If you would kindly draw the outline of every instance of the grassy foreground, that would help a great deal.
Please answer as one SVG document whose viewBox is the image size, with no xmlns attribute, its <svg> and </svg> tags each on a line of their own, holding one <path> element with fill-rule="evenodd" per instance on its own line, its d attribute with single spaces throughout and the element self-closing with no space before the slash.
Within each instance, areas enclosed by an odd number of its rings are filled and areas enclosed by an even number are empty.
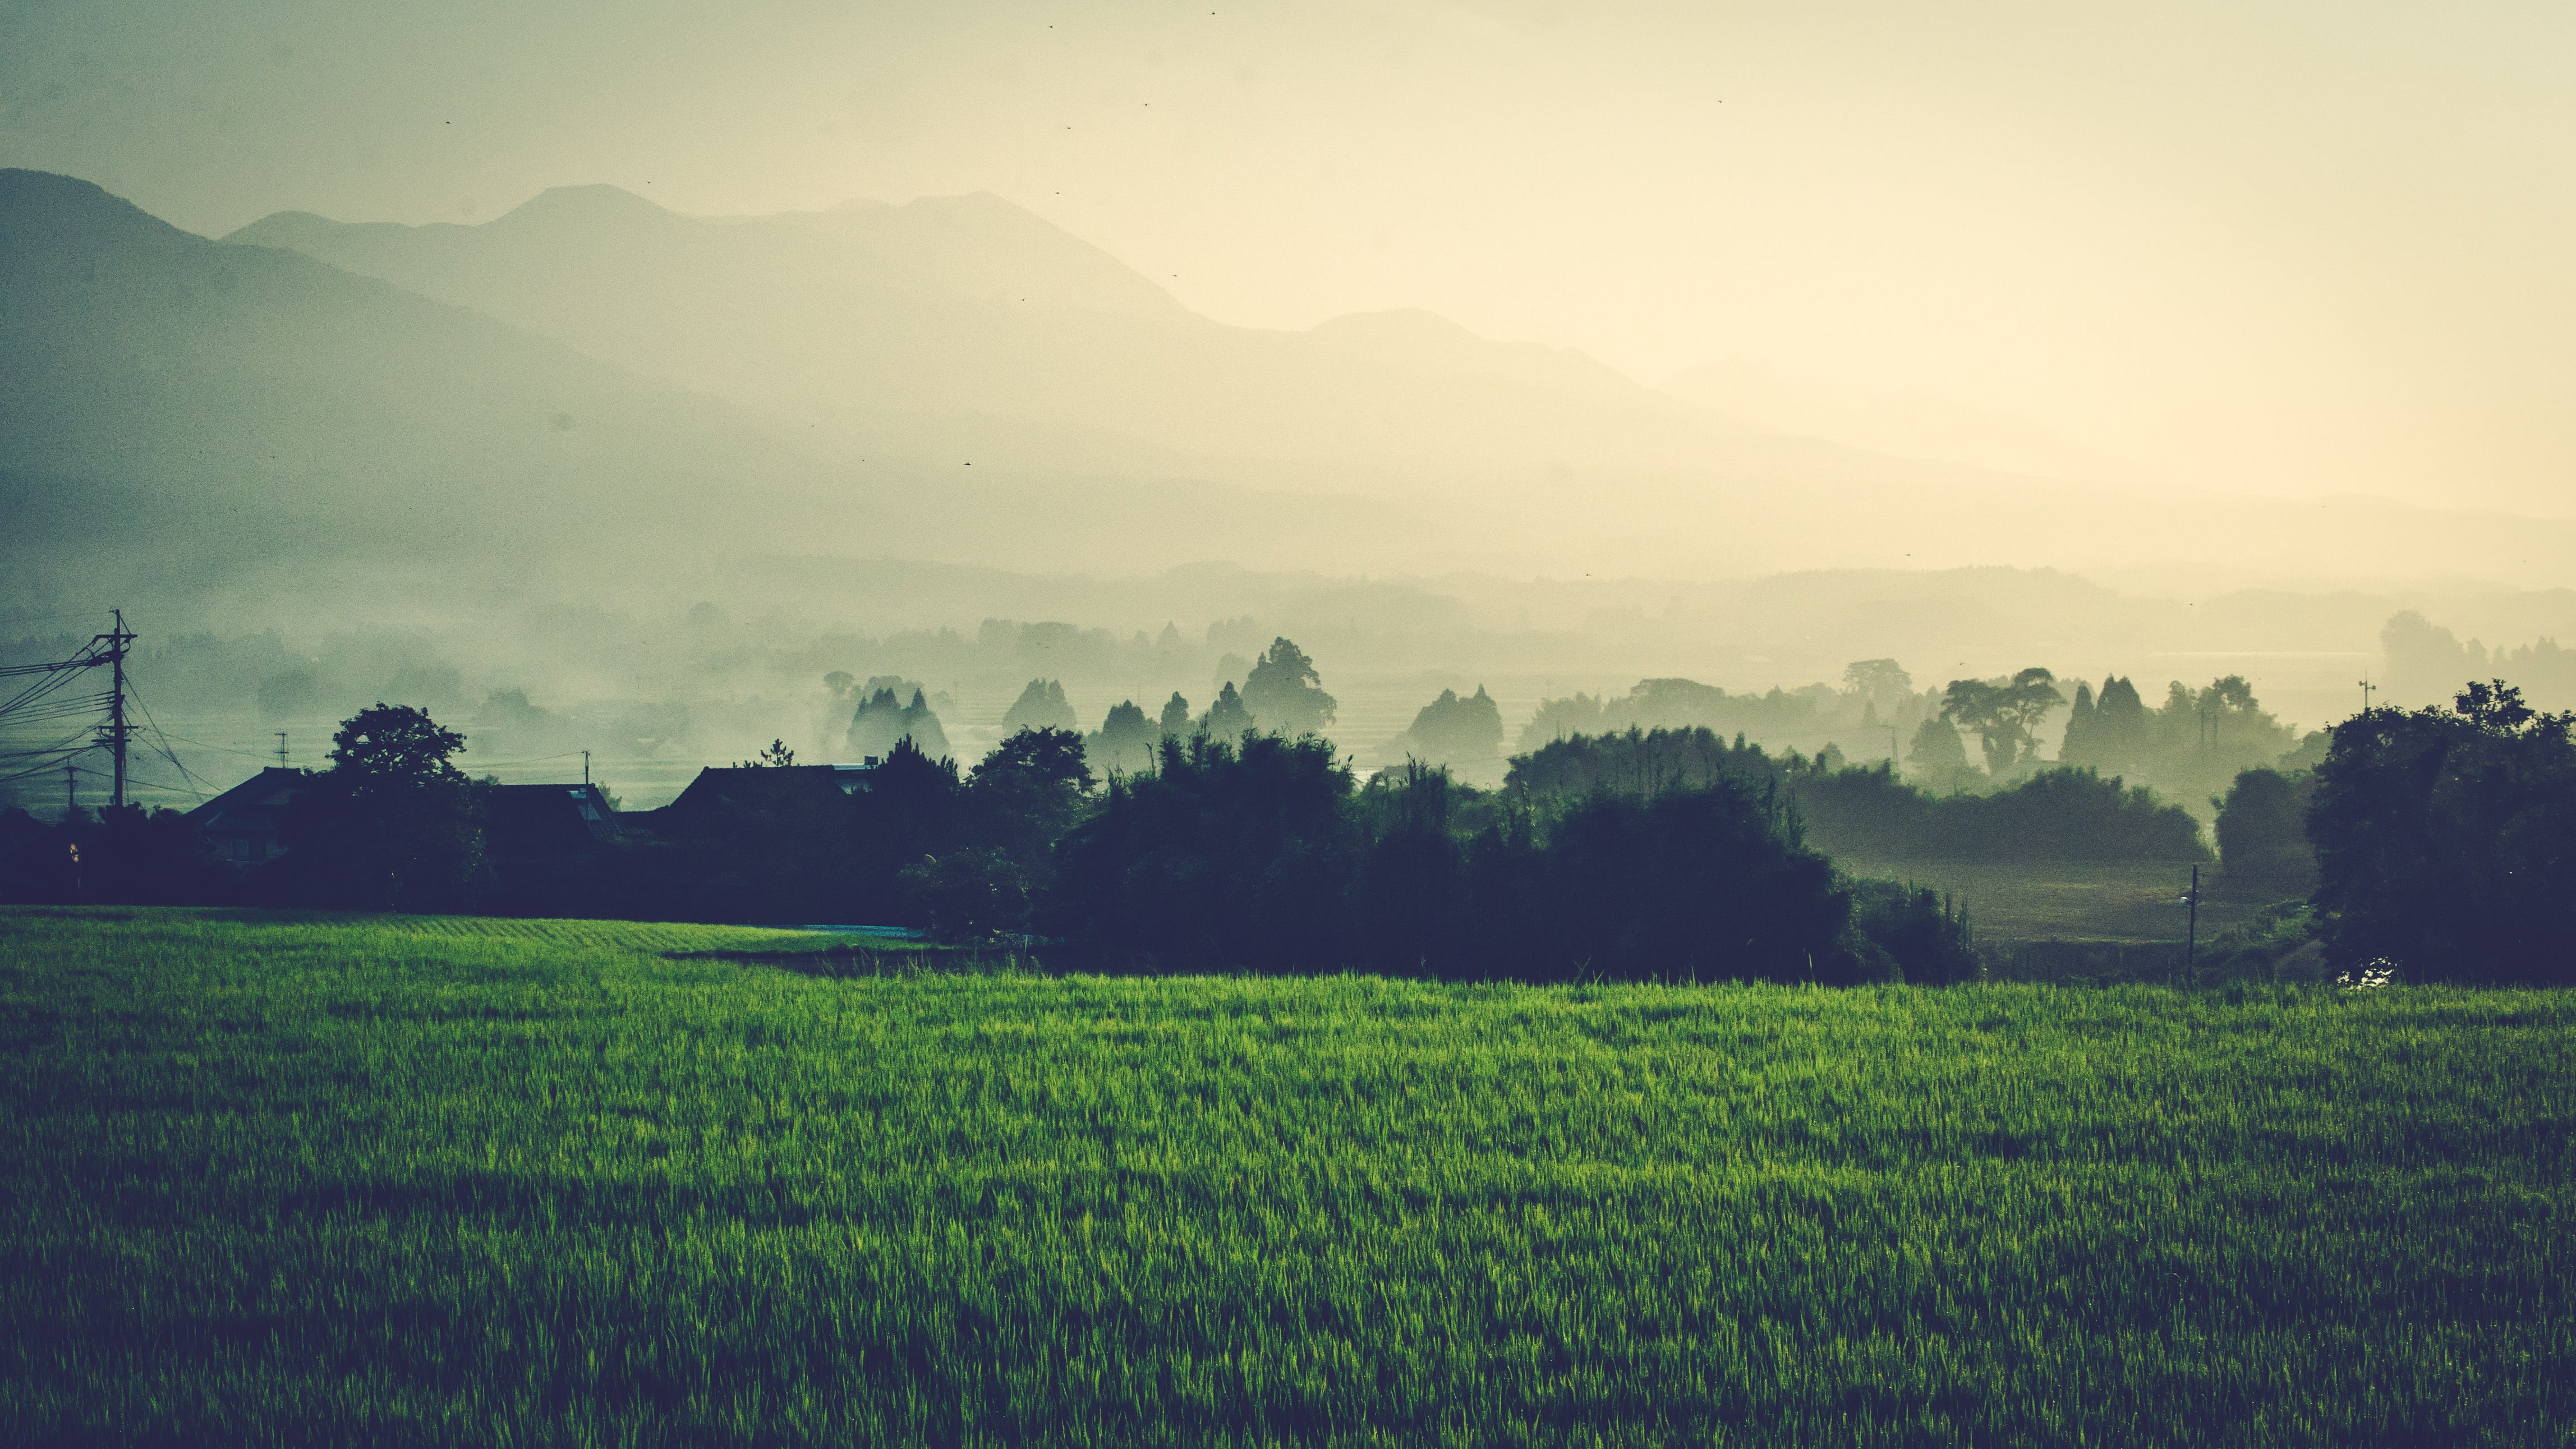
<svg viewBox="0 0 2576 1449">
<path fill-rule="evenodd" d="M 837 978 L 673 953 L 811 942 L 715 927 L 0 910 L 0 1440 L 37 1443 L 2037 1444 L 2568 1443 L 2576 1417 L 2576 1001 L 2550 994 L 2107 991 L 1448 986 L 1373 979 L 1116 979 L 917 973 Z"/>
</svg>

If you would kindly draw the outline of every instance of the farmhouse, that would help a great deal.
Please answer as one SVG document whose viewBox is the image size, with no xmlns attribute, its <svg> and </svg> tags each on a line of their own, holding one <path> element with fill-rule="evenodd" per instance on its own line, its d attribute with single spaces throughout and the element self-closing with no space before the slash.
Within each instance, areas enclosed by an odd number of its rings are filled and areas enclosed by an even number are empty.
<svg viewBox="0 0 2576 1449">
<path fill-rule="evenodd" d="M 580 855 L 622 833 L 619 819 L 598 787 L 586 784 L 530 784 L 484 786 L 484 854 L 497 869 L 516 863 Z"/>
<path fill-rule="evenodd" d="M 869 793 L 875 764 L 704 767 L 673 802 L 656 810 L 623 813 L 616 818 L 621 829 L 655 835 L 702 834 L 743 823 L 839 807 L 847 797 Z"/>
<path fill-rule="evenodd" d="M 285 852 L 280 833 L 286 811 L 309 777 L 302 770 L 281 766 L 271 766 L 189 811 L 185 818 L 211 846 L 217 858 L 238 865 L 261 865 Z"/>
</svg>

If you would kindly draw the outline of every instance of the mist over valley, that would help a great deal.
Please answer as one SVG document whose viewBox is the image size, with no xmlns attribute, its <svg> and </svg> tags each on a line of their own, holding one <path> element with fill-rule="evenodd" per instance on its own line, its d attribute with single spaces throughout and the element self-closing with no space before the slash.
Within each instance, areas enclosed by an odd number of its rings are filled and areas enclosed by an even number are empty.
<svg viewBox="0 0 2576 1449">
<path fill-rule="evenodd" d="M 1108 254 L 989 194 L 737 218 L 688 218 L 611 186 L 555 188 L 481 225 L 352 223 L 281 212 L 215 241 L 182 232 L 73 177 L 0 175 L 0 240 L 10 272 L 5 429 L 12 657 L 41 655 L 109 597 L 144 623 L 185 729 L 234 754 L 193 760 L 199 780 L 238 770 L 278 725 L 316 745 L 339 716 L 429 669 L 451 712 L 522 696 L 554 722 L 536 733 L 495 706 L 476 753 L 501 778 L 551 771 L 578 738 L 654 798 L 700 762 L 746 756 L 775 735 L 814 758 L 835 754 L 823 674 L 929 680 L 966 739 L 988 742 L 1029 677 L 1063 678 L 1087 730 L 1119 699 L 1207 698 L 1274 634 L 1300 639 L 1346 697 L 1333 737 L 1372 762 L 1441 689 L 1491 688 L 1516 738 L 1543 700 L 1683 677 L 1743 694 L 1834 683 L 1849 660 L 1893 656 L 1930 682 L 2046 662 L 2063 674 L 2243 675 L 2293 718 L 2328 723 L 2366 675 L 2387 679 L 2381 629 L 2406 609 L 2473 636 L 2526 647 L 2576 631 L 2564 577 L 2570 526 L 2358 499 L 2280 500 L 1999 473 L 1764 428 L 1652 390 L 1573 350 L 1487 341 L 1424 311 L 1346 315 L 1299 334 L 1209 323 Z M 1760 737 L 1775 747 L 1885 755 L 1881 745 L 1829 720 Z M 640 712 L 691 721 L 654 730 L 576 724 Z M 1770 397 L 1753 408 L 1802 427 L 1835 419 Z M 995 646 L 1023 623 L 1060 644 Z"/>
</svg>

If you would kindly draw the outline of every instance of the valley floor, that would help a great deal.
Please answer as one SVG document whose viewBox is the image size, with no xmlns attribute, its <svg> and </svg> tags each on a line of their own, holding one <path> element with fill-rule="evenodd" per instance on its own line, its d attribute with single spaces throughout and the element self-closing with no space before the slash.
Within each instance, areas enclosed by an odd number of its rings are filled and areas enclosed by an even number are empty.
<svg viewBox="0 0 2576 1449">
<path fill-rule="evenodd" d="M 20 1443 L 2107 1444 L 2563 1443 L 2576 1428 L 2576 999 L 2561 994 L 2332 989 L 1532 987 L 1329 978 L 1055 976 L 914 953 L 835 960 L 815 936 L 681 926 L 19 907 L 0 912 L 0 1427 Z"/>
</svg>

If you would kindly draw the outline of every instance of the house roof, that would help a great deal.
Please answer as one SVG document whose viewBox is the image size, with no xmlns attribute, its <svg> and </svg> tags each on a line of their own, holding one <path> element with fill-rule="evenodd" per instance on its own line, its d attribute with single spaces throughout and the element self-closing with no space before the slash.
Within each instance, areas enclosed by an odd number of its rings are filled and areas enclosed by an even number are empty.
<svg viewBox="0 0 2576 1449">
<path fill-rule="evenodd" d="M 310 777 L 305 770 L 270 765 L 248 779 L 187 812 L 186 819 L 201 832 L 232 834 L 275 832 L 286 808 Z"/>
<path fill-rule="evenodd" d="M 672 818 L 684 819 L 719 811 L 827 803 L 868 790 L 873 765 L 822 764 L 775 767 L 741 766 L 704 768 L 664 811 Z"/>
<path fill-rule="evenodd" d="M 584 784 L 523 784 L 485 787 L 484 833 L 486 854 L 497 859 L 576 853 L 620 833 L 620 824 L 597 787 Z"/>
</svg>

